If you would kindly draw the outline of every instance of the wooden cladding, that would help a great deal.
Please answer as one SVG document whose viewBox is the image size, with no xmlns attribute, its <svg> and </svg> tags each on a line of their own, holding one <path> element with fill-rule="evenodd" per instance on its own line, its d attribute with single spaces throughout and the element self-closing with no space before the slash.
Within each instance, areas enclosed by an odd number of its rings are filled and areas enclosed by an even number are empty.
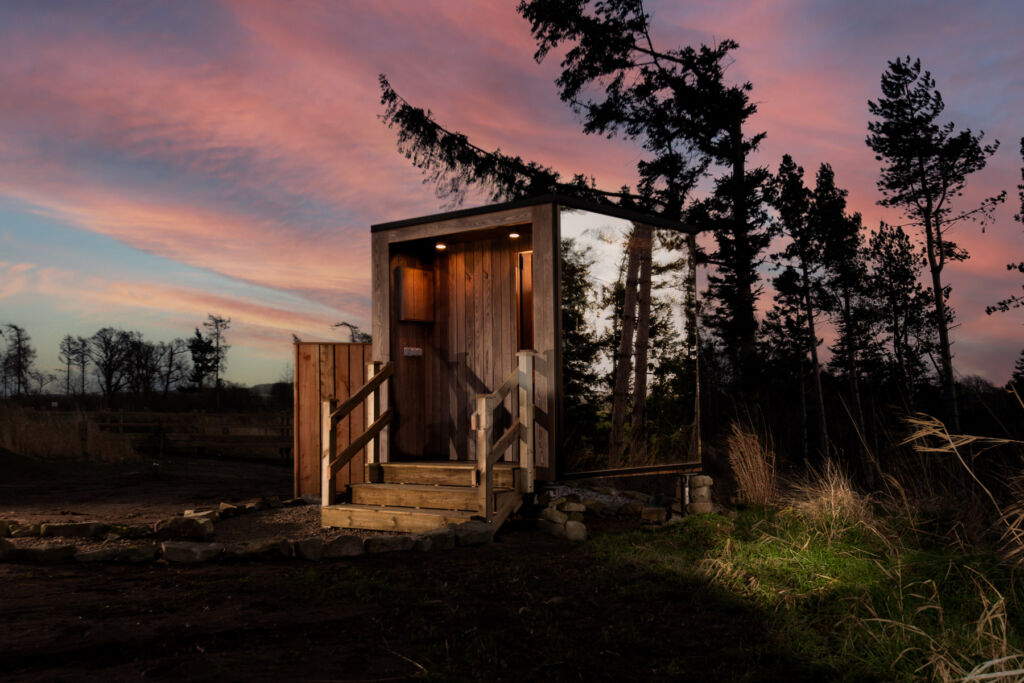
<svg viewBox="0 0 1024 683">
<path fill-rule="evenodd" d="M 530 350 L 534 348 L 533 294 L 533 279 L 532 252 L 522 252 L 518 254 L 517 281 L 517 288 L 518 350 Z"/>
<path fill-rule="evenodd" d="M 398 312 L 398 318 L 400 322 L 434 322 L 434 273 L 430 270 L 405 266 L 400 266 L 395 269 L 395 302 Z"/>
<path fill-rule="evenodd" d="M 294 461 L 294 491 L 296 496 L 308 495 L 319 496 L 321 492 L 321 436 L 320 432 L 322 404 L 324 400 L 346 400 L 367 382 L 366 366 L 371 360 L 371 345 L 365 344 L 297 342 L 295 346 Z M 349 445 L 365 431 L 365 404 L 361 404 L 335 426 L 335 433 L 340 449 Z M 350 484 L 364 481 L 365 453 L 356 456 L 336 474 L 336 490 L 341 491 Z"/>
</svg>

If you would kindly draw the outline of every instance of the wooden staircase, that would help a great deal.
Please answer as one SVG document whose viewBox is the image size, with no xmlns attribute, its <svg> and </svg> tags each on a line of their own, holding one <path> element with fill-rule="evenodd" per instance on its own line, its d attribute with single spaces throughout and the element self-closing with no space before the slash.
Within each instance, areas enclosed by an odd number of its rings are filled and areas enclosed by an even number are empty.
<svg viewBox="0 0 1024 683">
<path fill-rule="evenodd" d="M 534 351 L 519 351 L 518 365 L 495 392 L 478 395 L 472 421 L 476 444 L 477 461 L 381 462 L 380 434 L 390 424 L 393 413 L 390 407 L 382 412 L 382 390 L 394 371 L 393 363 L 371 363 L 368 367 L 366 384 L 344 401 L 324 401 L 321 410 L 321 526 L 414 532 L 425 531 L 477 518 L 492 524 L 495 531 L 519 505 L 524 494 L 534 491 Z M 336 472 L 361 451 L 367 447 L 366 467 L 367 483 L 349 486 L 350 502 L 335 503 Z M 336 428 L 339 421 L 366 400 L 366 431 L 339 451 Z M 494 412 L 509 396 L 513 397 L 518 417 L 500 438 L 494 439 Z M 512 453 L 519 464 L 499 462 L 507 453 Z"/>
<path fill-rule="evenodd" d="M 325 506 L 321 510 L 322 526 L 409 532 L 419 532 L 480 518 L 478 489 L 476 485 L 476 462 L 434 461 L 430 462 L 386 463 L 369 467 L 372 483 L 353 484 L 350 488 L 351 502 Z M 491 521 L 496 530 L 518 506 L 523 497 L 518 488 L 522 469 L 511 464 L 500 463 L 494 467 L 493 517 Z"/>
</svg>

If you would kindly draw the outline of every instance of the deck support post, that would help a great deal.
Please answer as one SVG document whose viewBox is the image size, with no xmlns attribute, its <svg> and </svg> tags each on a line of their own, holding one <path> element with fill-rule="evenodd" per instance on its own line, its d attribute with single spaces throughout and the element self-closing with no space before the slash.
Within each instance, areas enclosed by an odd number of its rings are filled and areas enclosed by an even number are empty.
<svg viewBox="0 0 1024 683">
<path fill-rule="evenodd" d="M 492 409 L 489 396 L 483 395 L 477 397 L 477 411 L 475 416 L 475 428 L 477 432 L 477 483 L 479 499 L 479 512 L 488 522 L 493 518 L 494 508 L 493 493 L 494 489 L 493 478 L 493 469 L 490 462 L 491 457 L 493 420 Z"/>
<path fill-rule="evenodd" d="M 333 412 L 337 406 L 338 401 L 324 400 L 321 405 L 321 505 L 325 507 L 330 505 L 334 502 L 335 486 L 335 479 L 332 464 L 332 460 L 337 450 L 337 436 L 332 417 Z"/>
<path fill-rule="evenodd" d="M 366 410 L 366 428 L 369 428 L 374 422 L 380 413 L 381 403 L 381 390 L 379 386 L 372 393 L 371 400 L 367 403 Z M 380 464 L 380 438 L 376 437 L 369 441 L 366 462 L 368 470 L 374 470 L 373 466 Z M 366 373 L 368 379 L 374 378 L 378 373 L 382 364 L 379 362 L 372 362 L 367 364 Z"/>
<path fill-rule="evenodd" d="M 517 353 L 519 372 L 519 421 L 522 426 L 520 433 L 519 450 L 519 466 L 523 468 L 522 485 L 522 493 L 530 493 L 534 491 L 535 470 L 534 447 L 534 351 L 520 351 Z"/>
</svg>

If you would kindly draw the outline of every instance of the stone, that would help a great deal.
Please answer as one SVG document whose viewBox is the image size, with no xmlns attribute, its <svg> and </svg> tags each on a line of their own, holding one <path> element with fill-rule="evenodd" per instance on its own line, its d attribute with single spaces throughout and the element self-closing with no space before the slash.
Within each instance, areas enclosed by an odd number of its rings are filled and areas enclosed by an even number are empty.
<svg viewBox="0 0 1024 683">
<path fill-rule="evenodd" d="M 457 525 L 453 528 L 458 546 L 467 546 L 485 544 L 490 543 L 493 539 L 493 534 L 494 530 L 491 524 L 482 521 L 472 520 Z"/>
<path fill-rule="evenodd" d="M 36 537 L 40 535 L 40 524 L 19 524 L 17 523 L 10 526 L 10 536 L 15 538 L 24 537 Z"/>
<path fill-rule="evenodd" d="M 140 563 L 153 561 L 156 557 L 158 549 L 156 543 L 145 543 L 119 549 L 116 556 L 116 561 L 130 563 Z"/>
<path fill-rule="evenodd" d="M 603 486 L 597 486 L 599 487 L 594 487 L 594 491 L 606 495 L 613 496 L 617 496 L 618 492 L 615 488 Z"/>
<path fill-rule="evenodd" d="M 305 539 L 299 540 L 294 542 L 294 547 L 296 556 L 309 561 L 317 561 L 323 556 L 324 543 L 322 538 L 318 537 L 310 537 Z"/>
<path fill-rule="evenodd" d="M 433 548 L 433 539 L 429 537 L 426 537 L 420 534 L 414 534 L 414 547 L 413 549 L 419 552 L 430 552 Z"/>
<path fill-rule="evenodd" d="M 225 502 L 220 502 L 218 509 L 221 518 L 228 518 L 236 516 L 240 513 L 240 508 L 233 504 Z"/>
<path fill-rule="evenodd" d="M 623 491 L 621 495 L 641 501 L 642 503 L 646 503 L 651 501 L 653 497 L 650 495 L 643 492 L 637 491 Z"/>
<path fill-rule="evenodd" d="M 560 505 L 567 502 L 567 498 L 563 497 L 559 497 L 554 499 L 553 499 L 548 502 L 548 506 L 557 508 Z"/>
<path fill-rule="evenodd" d="M 618 509 L 618 514 L 627 517 L 638 517 L 642 514 L 644 507 L 644 503 L 637 501 L 630 501 L 632 502 L 623 503 Z"/>
<path fill-rule="evenodd" d="M 92 522 L 83 522 L 81 523 L 45 523 L 40 526 L 40 535 L 46 537 L 99 538 L 107 534 L 110 525 Z"/>
<path fill-rule="evenodd" d="M 544 519 L 557 524 L 564 524 L 568 519 L 568 515 L 552 507 L 546 507 L 541 512 L 541 517 Z"/>
<path fill-rule="evenodd" d="M 687 510 L 689 514 L 707 514 L 713 511 L 712 503 L 708 502 L 697 502 L 695 503 L 691 503 L 687 505 Z"/>
<path fill-rule="evenodd" d="M 663 507 L 645 507 L 642 512 L 641 517 L 644 522 L 657 523 L 663 523 L 668 517 L 667 509 Z"/>
<path fill-rule="evenodd" d="M 551 495 L 545 492 L 538 495 L 537 498 L 537 505 L 541 507 L 546 507 L 550 503 L 551 499 Z"/>
<path fill-rule="evenodd" d="M 586 498 L 581 502 L 589 513 L 597 515 L 601 515 L 605 513 L 607 506 L 604 502 L 593 498 Z"/>
<path fill-rule="evenodd" d="M 577 542 L 586 540 L 587 536 L 587 530 L 585 525 L 581 522 L 569 520 L 565 525 L 565 535 L 568 540 Z"/>
<path fill-rule="evenodd" d="M 217 543 L 201 543 L 182 541 L 166 541 L 161 544 L 162 558 L 170 562 L 185 563 L 196 563 L 212 561 L 218 558 L 224 552 L 224 545 Z"/>
<path fill-rule="evenodd" d="M 669 519 L 664 522 L 664 526 L 674 526 L 685 522 L 685 517 L 681 515 L 676 514 L 672 514 Z"/>
<path fill-rule="evenodd" d="M 294 543 L 284 539 L 274 539 L 272 540 L 242 543 L 236 546 L 230 547 L 225 550 L 225 555 L 230 558 L 247 559 L 274 557 L 293 557 L 295 552 Z"/>
<path fill-rule="evenodd" d="M 209 519 L 186 517 L 173 517 L 157 522 L 154 526 L 154 531 L 159 538 L 180 538 L 206 540 L 214 535 L 214 523 Z"/>
<path fill-rule="evenodd" d="M 68 544 L 49 544 L 27 548 L 19 548 L 16 553 L 16 559 L 29 562 L 48 563 L 52 563 L 65 562 L 73 559 L 77 551 L 76 546 Z"/>
<path fill-rule="evenodd" d="M 296 506 L 305 506 L 311 504 L 309 500 L 304 497 L 300 497 L 298 498 L 294 498 L 284 501 L 285 506 L 291 507 Z"/>
<path fill-rule="evenodd" d="M 416 538 L 412 535 L 385 535 L 370 537 L 365 540 L 365 549 L 367 553 L 380 553 L 412 550 L 416 544 Z"/>
<path fill-rule="evenodd" d="M 269 508 L 278 508 L 283 507 L 284 504 L 278 496 L 272 496 L 272 497 L 265 499 L 267 504 Z"/>
<path fill-rule="evenodd" d="M 539 520 L 537 520 L 537 528 L 546 533 L 558 537 L 565 537 L 566 535 L 565 524 L 559 524 L 543 519 Z"/>
<path fill-rule="evenodd" d="M 87 551 L 78 551 L 75 555 L 75 560 L 79 562 L 112 562 L 118 557 L 118 548 L 102 548 L 97 550 Z"/>
<path fill-rule="evenodd" d="M 0 539 L 8 536 L 10 532 L 10 523 L 6 520 L 0 520 Z"/>
<path fill-rule="evenodd" d="M 208 519 L 215 522 L 219 517 L 219 511 L 211 510 L 186 510 L 183 517 L 199 519 Z"/>
<path fill-rule="evenodd" d="M 108 534 L 113 534 L 120 538 L 129 539 L 150 537 L 154 535 L 154 531 L 152 525 L 140 524 L 132 524 L 128 525 L 109 525 Z"/>
<path fill-rule="evenodd" d="M 359 556 L 365 554 L 364 540 L 362 537 L 350 535 L 343 535 L 325 543 L 322 555 L 323 558 L 335 558 Z"/>
<path fill-rule="evenodd" d="M 454 548 L 456 544 L 455 532 L 449 526 L 436 529 L 420 533 L 419 536 L 431 539 L 433 550 L 450 550 Z"/>
<path fill-rule="evenodd" d="M 690 485 L 691 489 L 705 487 L 710 487 L 713 485 L 713 481 L 711 477 L 706 475 L 695 475 L 690 478 Z"/>
<path fill-rule="evenodd" d="M 0 561 L 2 561 L 13 555 L 16 550 L 16 546 L 11 542 L 0 536 Z"/>
<path fill-rule="evenodd" d="M 690 495 L 690 500 L 694 503 L 698 503 L 709 502 L 711 499 L 711 489 L 708 487 L 691 488 Z"/>
<path fill-rule="evenodd" d="M 262 510 L 267 509 L 268 505 L 267 501 L 262 498 L 257 499 L 253 499 L 243 504 L 244 509 L 250 512 L 254 511 L 258 511 Z"/>
<path fill-rule="evenodd" d="M 560 509 L 564 512 L 570 513 L 573 512 L 583 513 L 588 509 L 583 503 L 577 502 L 568 501 L 561 505 Z"/>
<path fill-rule="evenodd" d="M 584 520 L 584 516 L 582 512 L 567 512 L 569 522 L 570 521 L 583 522 Z"/>
</svg>

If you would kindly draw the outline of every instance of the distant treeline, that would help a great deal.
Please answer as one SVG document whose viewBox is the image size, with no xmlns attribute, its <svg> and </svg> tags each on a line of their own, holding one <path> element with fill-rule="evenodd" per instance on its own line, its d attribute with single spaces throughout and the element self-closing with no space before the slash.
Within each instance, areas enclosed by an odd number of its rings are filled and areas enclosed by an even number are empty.
<svg viewBox="0 0 1024 683">
<path fill-rule="evenodd" d="M 219 408 L 224 409 L 245 409 L 265 407 L 286 408 L 291 406 L 292 394 L 290 381 L 248 388 L 227 383 L 222 376 L 227 366 L 226 332 L 230 326 L 230 318 L 210 314 L 188 339 L 176 338 L 169 341 L 149 341 L 140 332 L 104 326 L 89 337 L 66 335 L 59 342 L 60 369 L 54 373 L 36 367 L 37 352 L 27 329 L 10 321 L 0 328 L 0 397 L 30 402 L 62 396 L 79 408 L 118 407 L 177 409 Z"/>
</svg>

